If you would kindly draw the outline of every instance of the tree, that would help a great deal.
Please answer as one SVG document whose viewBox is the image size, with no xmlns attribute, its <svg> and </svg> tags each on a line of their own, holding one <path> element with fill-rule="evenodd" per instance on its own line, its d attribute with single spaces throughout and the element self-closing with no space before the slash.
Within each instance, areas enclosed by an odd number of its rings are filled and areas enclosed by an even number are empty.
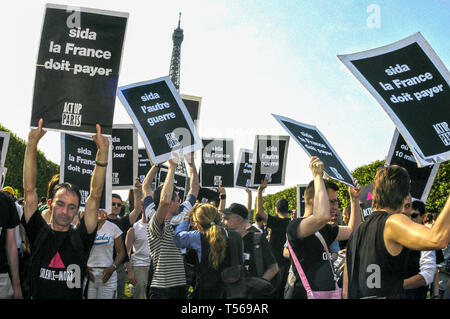
<svg viewBox="0 0 450 319">
<path fill-rule="evenodd" d="M 5 164 L 7 171 L 5 183 L 5 186 L 10 186 L 15 189 L 18 197 L 23 196 L 23 162 L 25 153 L 26 143 L 23 139 L 21 139 L 0 124 L 0 131 L 11 132 Z M 40 151 L 38 151 L 37 158 L 37 166 L 38 170 L 37 177 L 36 190 L 39 197 L 46 197 L 47 193 L 47 188 L 48 182 L 55 174 L 59 173 L 59 165 L 46 159 L 45 155 Z"/>
</svg>

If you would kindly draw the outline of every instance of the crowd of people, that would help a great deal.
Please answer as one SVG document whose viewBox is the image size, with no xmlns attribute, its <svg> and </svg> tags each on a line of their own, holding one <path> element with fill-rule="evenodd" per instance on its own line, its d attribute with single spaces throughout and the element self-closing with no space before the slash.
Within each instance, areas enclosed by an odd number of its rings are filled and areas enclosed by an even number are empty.
<svg viewBox="0 0 450 319">
<path fill-rule="evenodd" d="M 379 170 L 374 178 L 372 207 L 374 212 L 363 220 L 359 200 L 361 189 L 357 180 L 348 189 L 351 204 L 341 212 L 337 196 L 338 185 L 324 178 L 324 165 L 320 158 L 312 157 L 309 166 L 313 178 L 305 190 L 305 213 L 298 217 L 285 198 L 277 200 L 275 216 L 264 210 L 262 196 L 268 184 L 265 178 L 257 190 L 255 210 L 252 209 L 252 192 L 247 189 L 247 206 L 237 203 L 226 204 L 226 190 L 219 186 L 217 200 L 206 202 L 199 199 L 200 185 L 193 154 L 180 159 L 175 155 L 168 162 L 168 171 L 164 182 L 155 188 L 151 187 L 159 170 L 159 165 L 152 166 L 142 183 L 137 179 L 128 199 L 130 213 L 123 214 L 125 200 L 113 193 L 111 212 L 100 210 L 100 204 L 106 173 L 109 143 L 99 125 L 93 138 L 98 148 L 88 196 L 84 210 L 80 211 L 81 196 L 77 186 L 68 182 L 60 184 L 58 175 L 49 181 L 47 197 L 40 201 L 36 192 L 38 143 L 46 132 L 40 119 L 38 127 L 29 132 L 23 167 L 23 199 L 16 199 L 14 190 L 6 186 L 0 193 L 0 298 L 61 299 L 123 299 L 126 283 L 132 287 L 132 299 L 228 299 L 233 298 L 266 299 L 339 299 L 343 298 L 448 299 L 450 290 L 450 197 L 436 219 L 426 212 L 424 203 L 410 198 L 410 177 L 404 167 L 390 166 Z M 174 188 L 174 177 L 177 166 L 182 159 L 187 161 L 190 179 L 189 192 L 183 201 Z"/>
</svg>

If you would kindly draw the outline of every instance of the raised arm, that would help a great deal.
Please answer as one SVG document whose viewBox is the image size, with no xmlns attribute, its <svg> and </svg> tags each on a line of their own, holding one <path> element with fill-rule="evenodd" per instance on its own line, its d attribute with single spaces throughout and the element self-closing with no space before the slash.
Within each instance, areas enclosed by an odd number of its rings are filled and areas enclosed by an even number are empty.
<svg viewBox="0 0 450 319">
<path fill-rule="evenodd" d="M 38 129 L 31 129 L 28 136 L 28 141 L 25 152 L 23 170 L 23 178 L 24 200 L 24 216 L 27 223 L 36 211 L 38 207 L 38 197 L 36 192 L 37 168 L 37 145 L 40 139 L 45 135 L 46 131 L 42 129 L 43 125 L 43 119 L 40 119 L 38 123 Z"/>
<path fill-rule="evenodd" d="M 407 216 L 403 214 L 394 214 L 387 219 L 384 234 L 384 240 L 391 255 L 397 255 L 402 249 L 404 247 L 414 250 L 433 250 L 442 249 L 446 247 L 450 240 L 450 196 L 449 196 L 443 209 L 440 213 L 434 225 L 431 229 L 423 225 L 414 222 Z"/>
<path fill-rule="evenodd" d="M 258 187 L 256 199 L 257 203 L 256 210 L 256 215 L 261 216 L 259 217 L 263 218 L 264 222 L 267 222 L 268 218 L 268 214 L 264 212 L 262 197 L 263 190 L 267 187 L 268 181 L 266 178 L 260 183 L 262 184 Z"/>
<path fill-rule="evenodd" d="M 323 179 L 324 165 L 322 161 L 317 157 L 313 156 L 310 160 L 310 169 L 312 173 L 314 182 L 314 198 L 313 211 L 312 215 L 305 217 L 299 225 L 297 231 L 297 237 L 300 239 L 310 236 L 319 230 L 327 224 L 331 217 L 330 214 L 330 205 L 327 190 Z"/>
<path fill-rule="evenodd" d="M 226 205 L 226 189 L 221 187 L 221 182 L 220 182 L 217 189 L 218 189 L 219 194 L 220 198 L 219 205 L 218 209 L 221 210 L 225 209 Z"/>
<path fill-rule="evenodd" d="M 130 214 L 128 215 L 129 217 L 130 224 L 132 225 L 135 223 L 141 212 L 142 198 L 142 185 L 140 182 L 139 178 L 136 178 L 135 184 L 135 188 L 133 190 L 134 208 Z"/>
<path fill-rule="evenodd" d="M 348 187 L 348 189 L 351 201 L 351 211 L 350 218 L 349 222 L 347 226 L 339 226 L 339 231 L 336 240 L 340 241 L 347 240 L 351 234 L 362 222 L 359 202 L 359 198 L 361 193 L 361 188 L 359 184 L 358 180 L 354 179 L 354 183 L 355 187 Z"/>
<path fill-rule="evenodd" d="M 245 189 L 247 193 L 247 209 L 249 213 L 249 216 L 251 216 L 252 210 L 252 194 L 251 190 L 250 190 L 247 188 Z"/>
<path fill-rule="evenodd" d="M 96 135 L 92 136 L 93 139 L 97 146 L 96 162 L 90 183 L 90 192 L 86 202 L 84 217 L 87 231 L 90 234 L 96 230 L 97 224 L 97 213 L 99 208 L 106 175 L 107 166 L 108 162 L 109 142 L 107 137 L 101 135 L 101 128 L 99 124 L 96 124 Z M 112 163 L 108 164 L 112 166 Z"/>
<path fill-rule="evenodd" d="M 194 160 L 194 153 L 191 153 L 185 156 L 185 158 L 187 163 L 189 167 L 190 181 L 190 189 L 189 193 L 197 198 L 200 190 L 199 179 Z"/>
<path fill-rule="evenodd" d="M 174 176 L 177 165 L 177 160 L 169 160 L 169 167 L 167 175 L 162 188 L 160 200 L 158 208 L 156 212 L 156 216 L 158 224 L 162 225 L 167 215 L 169 207 L 171 203 L 173 194 L 174 184 Z"/>
<path fill-rule="evenodd" d="M 148 172 L 142 184 L 142 192 L 143 198 L 144 198 L 148 196 L 153 196 L 152 189 L 151 191 L 151 186 L 155 178 L 157 173 L 159 170 L 159 166 L 154 164 Z"/>
</svg>

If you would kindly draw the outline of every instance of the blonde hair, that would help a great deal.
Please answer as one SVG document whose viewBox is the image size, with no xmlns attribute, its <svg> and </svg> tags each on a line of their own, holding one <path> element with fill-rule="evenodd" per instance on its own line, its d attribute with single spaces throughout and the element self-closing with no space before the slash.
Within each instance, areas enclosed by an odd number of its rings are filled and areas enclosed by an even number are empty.
<svg viewBox="0 0 450 319">
<path fill-rule="evenodd" d="M 227 241 L 223 231 L 223 228 L 220 224 L 221 220 L 221 216 L 217 209 L 212 204 L 198 204 L 193 207 L 193 221 L 200 225 L 202 229 L 201 231 L 206 237 L 210 245 L 210 250 L 208 260 L 211 266 L 217 271 L 220 263 L 224 260 L 226 252 Z"/>
</svg>

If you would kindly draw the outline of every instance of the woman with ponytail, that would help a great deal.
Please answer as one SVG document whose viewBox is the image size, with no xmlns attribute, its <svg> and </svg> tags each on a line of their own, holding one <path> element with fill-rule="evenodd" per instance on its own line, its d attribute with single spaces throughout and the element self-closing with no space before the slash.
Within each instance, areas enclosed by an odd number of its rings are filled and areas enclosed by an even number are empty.
<svg viewBox="0 0 450 319">
<path fill-rule="evenodd" d="M 203 299 L 216 299 L 225 297 L 224 287 L 221 278 L 221 271 L 225 268 L 231 266 L 231 255 L 229 242 L 229 238 L 233 236 L 241 237 L 237 232 L 224 228 L 221 224 L 221 215 L 217 209 L 213 205 L 207 204 L 196 204 L 190 212 L 186 216 L 183 222 L 176 227 L 174 240 L 176 245 L 180 248 L 195 249 L 198 259 L 197 272 L 194 298 Z M 189 231 L 191 222 L 195 230 Z"/>
</svg>

